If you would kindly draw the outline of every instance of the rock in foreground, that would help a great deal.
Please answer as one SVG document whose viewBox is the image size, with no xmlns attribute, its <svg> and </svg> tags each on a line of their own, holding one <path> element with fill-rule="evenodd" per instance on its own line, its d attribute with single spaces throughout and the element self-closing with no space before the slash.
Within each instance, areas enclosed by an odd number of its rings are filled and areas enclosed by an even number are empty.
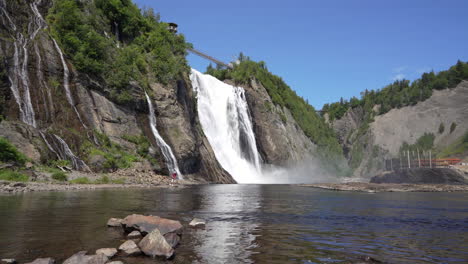
<svg viewBox="0 0 468 264">
<path fill-rule="evenodd" d="M 105 264 L 108 260 L 108 259 L 104 254 L 92 255 L 86 255 L 87 251 L 80 251 L 69 258 L 62 263 L 65 264 Z"/>
<path fill-rule="evenodd" d="M 154 229 L 140 241 L 139 245 L 144 254 L 152 257 L 161 256 L 165 256 L 167 259 L 173 256 L 174 252 L 173 248 L 168 243 L 164 237 L 158 229 Z"/>
<path fill-rule="evenodd" d="M 119 248 L 119 250 L 123 252 L 125 256 L 133 256 L 141 254 L 141 250 L 138 247 L 135 242 L 131 240 L 128 240 L 122 244 Z"/>
<path fill-rule="evenodd" d="M 110 218 L 107 223 L 107 226 L 110 227 L 121 227 L 122 225 L 123 219 L 117 218 Z"/>
<path fill-rule="evenodd" d="M 106 257 L 110 259 L 111 258 L 117 254 L 117 249 L 113 248 L 104 248 L 96 250 L 96 255 L 102 254 L 106 256 Z"/>
<path fill-rule="evenodd" d="M 189 226 L 194 227 L 201 227 L 206 225 L 206 223 L 203 219 L 195 218 L 189 223 Z"/>
<path fill-rule="evenodd" d="M 55 260 L 51 258 L 39 258 L 33 261 L 34 262 L 24 263 L 27 264 L 54 264 L 55 262 Z"/>
<path fill-rule="evenodd" d="M 144 234 L 152 232 L 154 229 L 158 229 L 162 235 L 164 235 L 171 232 L 175 232 L 179 233 L 183 227 L 179 221 L 172 220 L 163 218 L 156 216 L 146 216 L 137 214 L 133 214 L 128 216 L 124 219 L 122 223 L 126 231 L 130 232 L 134 230 L 137 230 Z"/>
</svg>

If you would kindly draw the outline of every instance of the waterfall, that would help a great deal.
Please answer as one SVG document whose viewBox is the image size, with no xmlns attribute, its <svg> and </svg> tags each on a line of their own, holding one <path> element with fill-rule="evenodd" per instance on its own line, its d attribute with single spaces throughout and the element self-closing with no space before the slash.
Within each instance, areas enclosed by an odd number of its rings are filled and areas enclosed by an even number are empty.
<svg viewBox="0 0 468 264">
<path fill-rule="evenodd" d="M 50 138 L 53 140 L 49 141 L 44 133 L 40 131 L 40 134 L 46 145 L 50 151 L 56 155 L 58 159 L 71 161 L 73 169 L 84 171 L 91 171 L 84 161 L 80 159 L 76 156 L 74 154 L 65 141 L 60 137 L 54 134 Z"/>
<path fill-rule="evenodd" d="M 166 143 L 157 130 L 156 119 L 153 106 L 150 98 L 146 92 L 145 93 L 149 109 L 149 115 L 150 127 L 154 137 L 166 161 L 166 163 L 170 173 L 176 172 L 179 179 L 183 179 L 183 176 L 179 170 L 178 166 L 177 161 L 169 145 Z"/>
<path fill-rule="evenodd" d="M 198 115 L 204 132 L 215 154 L 218 161 L 225 170 L 239 183 L 251 183 L 260 182 L 262 177 L 261 163 L 261 159 L 257 150 L 256 142 L 252 124 L 250 118 L 248 106 L 245 97 L 245 92 L 243 88 L 229 85 L 209 75 L 202 74 L 196 70 L 192 69 L 190 77 L 193 88 L 197 95 Z"/>
<path fill-rule="evenodd" d="M 68 102 L 72 107 L 77 115 L 78 118 L 82 125 L 86 128 L 87 128 L 83 121 L 82 120 L 80 115 L 75 105 L 73 98 L 71 94 L 69 83 L 69 69 L 66 62 L 62 51 L 57 43 L 55 39 L 52 39 L 54 43 L 54 45 L 56 49 L 59 54 L 62 64 L 64 73 L 63 81 L 63 85 L 65 90 L 66 96 Z"/>
</svg>

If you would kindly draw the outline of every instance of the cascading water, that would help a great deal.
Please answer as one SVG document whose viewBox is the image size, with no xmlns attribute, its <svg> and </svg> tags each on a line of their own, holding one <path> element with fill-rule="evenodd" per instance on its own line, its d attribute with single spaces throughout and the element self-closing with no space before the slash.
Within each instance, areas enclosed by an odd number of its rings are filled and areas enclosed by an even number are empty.
<svg viewBox="0 0 468 264">
<path fill-rule="evenodd" d="M 69 69 L 66 62 L 62 51 L 57 43 L 55 39 L 52 39 L 54 43 L 54 45 L 56 49 L 59 54 L 62 64 L 64 73 L 63 81 L 63 85 L 66 93 L 66 97 L 68 102 L 72 107 L 77 115 L 78 118 L 82 125 L 86 128 L 86 126 L 82 120 L 80 115 L 76 107 L 72 96 L 71 93 L 69 85 Z"/>
<path fill-rule="evenodd" d="M 49 150 L 56 155 L 59 159 L 72 161 L 71 162 L 73 169 L 84 171 L 91 171 L 85 162 L 76 156 L 74 154 L 65 141 L 60 137 L 54 134 L 48 137 L 52 140 L 49 141 L 44 133 L 40 131 L 40 134 Z"/>
<path fill-rule="evenodd" d="M 209 141 L 218 161 L 225 170 L 239 183 L 257 183 L 262 181 L 261 159 L 257 150 L 256 142 L 250 117 L 247 103 L 245 99 L 245 92 L 243 88 L 229 85 L 209 75 L 205 75 L 193 69 L 192 70 L 190 77 L 194 91 L 197 93 L 198 111 L 199 118 L 204 132 Z"/>
<path fill-rule="evenodd" d="M 145 93 L 149 109 L 149 115 L 150 127 L 154 137 L 166 161 L 167 166 L 170 172 L 171 173 L 176 172 L 179 179 L 183 179 L 183 176 L 180 171 L 178 167 L 177 161 L 169 145 L 166 143 L 157 130 L 156 119 L 153 106 L 150 98 L 146 92 Z"/>
</svg>

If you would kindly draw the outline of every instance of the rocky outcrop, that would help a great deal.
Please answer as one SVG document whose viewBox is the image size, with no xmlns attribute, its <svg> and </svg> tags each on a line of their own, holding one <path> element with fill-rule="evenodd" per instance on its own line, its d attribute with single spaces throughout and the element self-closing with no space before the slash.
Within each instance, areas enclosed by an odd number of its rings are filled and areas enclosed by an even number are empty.
<svg viewBox="0 0 468 264">
<path fill-rule="evenodd" d="M 139 246 L 144 254 L 153 257 L 160 256 L 164 256 L 168 258 L 172 257 L 174 253 L 172 246 L 168 243 L 164 237 L 158 229 L 155 229 L 148 234 L 140 241 Z"/>
<path fill-rule="evenodd" d="M 141 251 L 134 241 L 130 240 L 128 240 L 123 243 L 123 244 L 119 246 L 119 251 L 121 251 L 124 256 L 133 256 L 141 254 Z"/>
<path fill-rule="evenodd" d="M 44 18 L 52 4 L 50 0 L 23 2 L 0 1 L 2 18 L 0 22 L 0 72 L 7 73 L 0 76 L 0 97 L 2 104 L 0 115 L 4 116 L 7 120 L 0 123 L 0 135 L 7 138 L 24 153 L 36 163 L 56 159 L 71 159 L 75 169 L 100 171 L 105 163 L 102 156 L 88 157 L 79 146 L 91 143 L 97 148 L 103 143 L 99 141 L 97 133 L 103 134 L 115 144 L 131 153 L 136 153 L 139 147 L 125 139 L 126 136 L 144 136 L 152 143 L 151 152 L 159 166 L 152 168 L 167 175 L 164 159 L 149 128 L 148 119 L 148 107 L 145 101 L 143 88 L 134 83 L 129 83 L 129 90 L 132 97 L 131 104 L 118 104 L 111 100 L 110 92 L 104 81 L 97 76 L 89 76 L 76 70 L 50 34 Z M 232 177 L 221 168 L 199 125 L 195 106 L 196 102 L 186 75 L 178 81 L 164 85 L 157 83 L 150 83 L 150 94 L 155 101 L 156 115 L 159 132 L 172 148 L 183 174 L 189 174 L 192 178 L 221 183 L 234 183 Z M 71 152 L 67 155 L 58 152 L 50 141 L 58 136 Z M 91 164 L 84 166 L 79 160 Z M 27 27 L 27 32 L 20 31 Z"/>
<path fill-rule="evenodd" d="M 402 184 L 400 183 L 415 184 L 468 184 L 468 178 L 462 173 L 454 169 L 448 168 L 416 168 L 414 169 L 400 170 L 389 172 L 385 172 L 371 178 L 370 183 L 395 183 Z"/>
<path fill-rule="evenodd" d="M 246 92 L 246 98 L 248 103 L 254 129 L 258 149 L 265 163 L 281 166 L 285 166 L 292 165 L 309 157 L 315 152 L 316 146 L 304 133 L 295 121 L 289 110 L 285 107 L 275 106 L 265 88 L 259 82 L 252 80 L 250 86 L 244 88 Z"/>
<path fill-rule="evenodd" d="M 162 235 L 173 232 L 180 232 L 183 227 L 179 221 L 172 220 L 155 216 L 147 216 L 135 214 L 126 217 L 122 223 L 123 226 L 128 233 L 134 230 L 137 230 L 144 234 L 149 233 L 155 229 L 158 229 Z"/>
</svg>

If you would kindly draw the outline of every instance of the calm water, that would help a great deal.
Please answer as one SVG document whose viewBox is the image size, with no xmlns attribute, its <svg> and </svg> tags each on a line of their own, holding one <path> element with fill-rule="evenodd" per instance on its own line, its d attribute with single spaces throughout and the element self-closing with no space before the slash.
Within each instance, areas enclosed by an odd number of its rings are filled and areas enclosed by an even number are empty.
<svg viewBox="0 0 468 264">
<path fill-rule="evenodd" d="M 109 217 L 124 217 L 130 213 L 151 214 L 179 220 L 185 225 L 194 217 L 207 219 L 206 229 L 186 229 L 173 263 L 347 263 L 356 261 L 360 256 L 369 256 L 391 263 L 468 263 L 468 193 L 383 193 L 375 194 L 327 191 L 298 186 L 278 185 L 206 185 L 175 189 L 138 189 L 35 193 L 20 195 L 0 195 L 0 258 L 14 257 L 21 261 L 28 261 L 38 257 L 53 257 L 61 261 L 79 250 L 93 250 L 103 247 L 117 247 L 124 239 L 119 231 L 104 227 Z M 158 263 L 163 262 L 136 258 L 126 263 Z"/>
</svg>

